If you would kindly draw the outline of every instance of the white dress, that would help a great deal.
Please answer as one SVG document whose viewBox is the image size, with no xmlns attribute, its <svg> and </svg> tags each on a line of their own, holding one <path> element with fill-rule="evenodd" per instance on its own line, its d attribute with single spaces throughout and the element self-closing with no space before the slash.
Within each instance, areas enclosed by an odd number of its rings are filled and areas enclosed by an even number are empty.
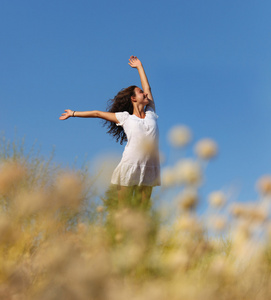
<svg viewBox="0 0 271 300">
<path fill-rule="evenodd" d="M 128 140 L 126 145 L 120 162 L 114 171 L 112 176 L 111 183 L 116 185 L 127 186 L 158 186 L 161 184 L 160 179 L 160 167 L 158 147 L 158 141 L 159 133 L 157 123 L 157 119 L 158 117 L 153 109 L 148 105 L 145 112 L 146 114 L 144 120 L 134 115 L 130 115 L 127 111 L 115 113 L 116 117 L 119 122 L 117 125 L 122 126 L 126 134 Z"/>
</svg>

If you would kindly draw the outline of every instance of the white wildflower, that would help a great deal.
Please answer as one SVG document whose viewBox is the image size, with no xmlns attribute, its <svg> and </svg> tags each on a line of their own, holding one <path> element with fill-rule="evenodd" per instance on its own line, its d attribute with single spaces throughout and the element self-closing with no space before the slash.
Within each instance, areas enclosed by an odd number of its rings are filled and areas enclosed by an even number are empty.
<svg viewBox="0 0 271 300">
<path fill-rule="evenodd" d="M 184 160 L 181 160 L 176 164 L 175 169 L 176 183 L 179 184 L 199 184 L 202 178 L 202 174 L 201 169 L 198 163 L 195 161 L 188 159 Z"/>
<path fill-rule="evenodd" d="M 214 207 L 221 207 L 225 204 L 226 200 L 226 197 L 224 193 L 220 191 L 215 191 L 208 195 L 210 205 Z"/>
<path fill-rule="evenodd" d="M 175 147 L 181 147 L 185 146 L 190 142 L 191 138 L 191 132 L 189 128 L 185 126 L 181 125 L 176 125 L 178 126 L 174 126 L 169 132 L 168 137 L 171 145 Z"/>
<path fill-rule="evenodd" d="M 217 144 L 211 139 L 205 138 L 207 139 L 203 139 L 198 142 L 195 147 L 195 152 L 197 155 L 199 157 L 203 159 L 208 160 L 212 158 L 217 155 L 218 149 Z"/>
</svg>

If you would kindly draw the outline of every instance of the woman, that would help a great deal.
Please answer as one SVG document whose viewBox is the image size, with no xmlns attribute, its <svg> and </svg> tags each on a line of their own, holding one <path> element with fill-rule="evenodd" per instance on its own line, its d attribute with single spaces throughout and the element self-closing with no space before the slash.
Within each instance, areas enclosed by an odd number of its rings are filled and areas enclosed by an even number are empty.
<svg viewBox="0 0 271 300">
<path fill-rule="evenodd" d="M 86 111 L 82 112 L 69 110 L 65 110 L 59 119 L 64 120 L 70 117 L 80 117 L 99 118 L 104 119 L 109 128 L 108 133 L 114 136 L 117 142 L 120 140 L 121 145 L 125 140 L 127 143 L 121 161 L 113 173 L 111 183 L 117 187 L 118 191 L 118 199 L 121 205 L 125 200 L 136 192 L 140 205 L 144 207 L 148 205 L 151 195 L 153 187 L 160 185 L 160 168 L 158 150 L 158 137 L 157 116 L 155 112 L 155 107 L 150 86 L 141 61 L 135 56 L 131 56 L 128 64 L 133 68 L 137 68 L 141 81 L 142 89 L 136 86 L 131 86 L 122 90 L 116 95 L 114 99 L 110 100 L 109 107 L 107 112 L 97 111 Z"/>
</svg>

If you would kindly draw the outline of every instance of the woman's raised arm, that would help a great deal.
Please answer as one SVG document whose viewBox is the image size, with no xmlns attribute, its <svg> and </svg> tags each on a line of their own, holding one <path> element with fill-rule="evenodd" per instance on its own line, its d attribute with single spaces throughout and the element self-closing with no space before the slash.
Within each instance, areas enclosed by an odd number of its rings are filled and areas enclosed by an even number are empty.
<svg viewBox="0 0 271 300">
<path fill-rule="evenodd" d="M 100 118 L 110 122 L 119 123 L 115 115 L 115 113 L 110 112 L 96 111 L 98 110 L 92 111 L 73 111 L 69 109 L 68 109 L 58 118 L 61 120 L 65 120 L 71 117 L 91 118 Z"/>
<path fill-rule="evenodd" d="M 151 92 L 151 88 L 146 75 L 145 71 L 141 62 L 136 56 L 132 56 L 129 58 L 129 62 L 128 64 L 133 68 L 137 68 L 140 78 L 143 91 L 148 94 L 148 99 L 154 102 L 153 97 Z"/>
</svg>

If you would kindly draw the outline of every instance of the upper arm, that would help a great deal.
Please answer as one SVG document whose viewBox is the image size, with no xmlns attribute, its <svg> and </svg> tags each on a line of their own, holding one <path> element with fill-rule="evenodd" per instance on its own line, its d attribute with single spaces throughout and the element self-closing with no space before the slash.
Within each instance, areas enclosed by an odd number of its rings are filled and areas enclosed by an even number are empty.
<svg viewBox="0 0 271 300">
<path fill-rule="evenodd" d="M 154 102 L 153 97 L 151 90 L 151 88 L 150 87 L 146 88 L 145 86 L 145 89 L 143 88 L 144 93 L 147 93 L 148 95 L 148 99 L 149 99 L 153 102 Z"/>
<path fill-rule="evenodd" d="M 153 97 L 151 90 L 151 89 L 150 87 L 146 88 L 145 86 L 144 94 L 145 93 L 149 94 L 147 96 L 150 101 L 149 102 L 148 106 L 152 107 L 154 110 L 155 112 L 155 105 Z"/>
<path fill-rule="evenodd" d="M 148 99 L 150 100 L 148 105 L 146 105 L 152 107 L 155 112 L 155 105 L 151 91 L 150 87 L 146 92 L 148 95 Z"/>
<path fill-rule="evenodd" d="M 100 118 L 104 119 L 104 120 L 112 122 L 117 123 L 119 122 L 117 118 L 116 117 L 115 113 L 111 112 L 109 112 L 97 111 L 97 116 Z"/>
</svg>

